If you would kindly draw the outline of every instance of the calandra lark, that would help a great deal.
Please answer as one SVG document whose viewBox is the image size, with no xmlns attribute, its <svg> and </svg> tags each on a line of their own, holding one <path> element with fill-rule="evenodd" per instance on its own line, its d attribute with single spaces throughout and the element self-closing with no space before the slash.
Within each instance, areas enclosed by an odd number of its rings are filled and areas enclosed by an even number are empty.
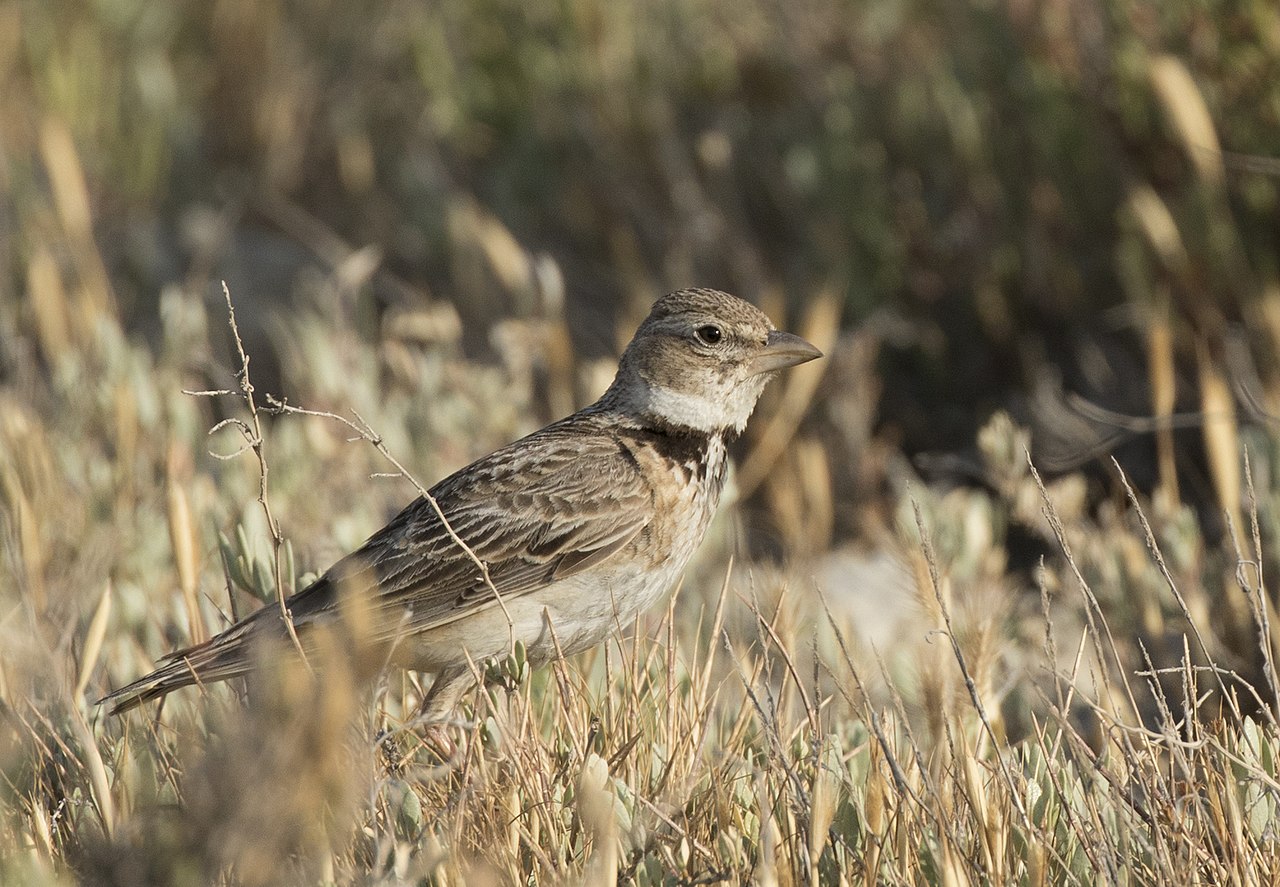
<svg viewBox="0 0 1280 887">
<path fill-rule="evenodd" d="M 362 595 L 370 633 L 392 665 L 435 674 L 421 709 L 427 723 L 443 720 L 474 681 L 474 665 L 507 652 L 514 641 L 522 641 L 533 666 L 590 648 L 666 595 L 701 541 L 717 507 L 726 473 L 726 440 L 741 432 L 773 372 L 821 357 L 820 351 L 798 336 L 776 330 L 765 314 L 746 302 L 713 289 L 685 289 L 659 299 L 625 351 L 612 385 L 596 403 L 461 469 L 429 490 L 440 510 L 420 496 L 356 550 L 286 602 L 302 645 L 317 627 L 338 623 L 347 595 Z M 279 608 L 265 607 L 208 641 L 172 654 L 164 666 L 104 698 L 114 714 L 192 684 L 219 681 L 248 674 L 257 660 L 253 651 L 259 639 L 286 637 Z"/>
</svg>

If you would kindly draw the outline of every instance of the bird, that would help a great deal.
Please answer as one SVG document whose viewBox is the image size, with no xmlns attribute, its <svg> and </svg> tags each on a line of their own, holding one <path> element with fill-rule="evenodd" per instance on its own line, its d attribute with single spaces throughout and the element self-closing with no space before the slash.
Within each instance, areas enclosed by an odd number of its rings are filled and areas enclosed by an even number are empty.
<svg viewBox="0 0 1280 887">
<path fill-rule="evenodd" d="M 531 667 L 589 649 L 666 596 L 701 543 L 719 504 L 728 469 L 727 444 L 742 432 L 769 379 L 779 371 L 823 356 L 802 337 L 778 330 L 766 315 L 748 302 L 718 290 L 689 287 L 658 298 L 622 354 L 614 381 L 596 402 L 462 468 L 416 499 L 354 551 L 284 602 L 296 636 L 304 651 L 314 631 L 340 623 L 346 599 L 360 600 L 370 636 L 390 665 L 434 675 L 419 708 L 419 723 L 436 726 L 448 718 L 477 679 L 476 664 L 507 655 L 519 641 Z M 159 668 L 98 700 L 113 716 L 187 686 L 248 676 L 259 666 L 258 641 L 289 637 L 280 607 L 265 606 L 203 643 L 173 652 Z"/>
</svg>

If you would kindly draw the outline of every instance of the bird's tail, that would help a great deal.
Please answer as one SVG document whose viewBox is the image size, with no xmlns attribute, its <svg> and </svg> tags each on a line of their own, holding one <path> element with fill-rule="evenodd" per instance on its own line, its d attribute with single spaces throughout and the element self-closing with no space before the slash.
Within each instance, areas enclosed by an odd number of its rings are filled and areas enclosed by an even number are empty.
<svg viewBox="0 0 1280 887">
<path fill-rule="evenodd" d="M 96 704 L 109 706 L 108 715 L 119 714 L 186 686 L 218 682 L 245 675 L 251 670 L 253 663 L 251 644 L 255 633 L 250 630 L 254 620 L 247 620 L 202 643 L 176 651 L 165 658 L 165 663 L 149 674 L 99 699 Z"/>
</svg>

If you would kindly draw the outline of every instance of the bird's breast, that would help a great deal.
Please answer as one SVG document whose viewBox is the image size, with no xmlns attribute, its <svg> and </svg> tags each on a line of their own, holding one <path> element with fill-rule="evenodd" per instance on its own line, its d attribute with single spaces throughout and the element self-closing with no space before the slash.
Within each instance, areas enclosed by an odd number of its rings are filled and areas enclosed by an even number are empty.
<svg viewBox="0 0 1280 887">
<path fill-rule="evenodd" d="M 654 495 L 654 515 L 647 532 L 648 539 L 638 540 L 652 553 L 652 569 L 671 566 L 678 575 L 701 542 L 718 506 L 727 468 L 727 456 L 723 440 L 718 434 L 699 439 L 657 440 L 651 446 L 646 465 Z"/>
</svg>

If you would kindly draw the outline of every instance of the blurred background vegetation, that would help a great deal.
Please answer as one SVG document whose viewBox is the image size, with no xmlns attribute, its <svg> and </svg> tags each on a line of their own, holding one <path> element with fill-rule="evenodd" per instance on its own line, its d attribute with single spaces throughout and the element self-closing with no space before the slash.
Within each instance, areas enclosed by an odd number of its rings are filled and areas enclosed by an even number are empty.
<svg viewBox="0 0 1280 887">
<path fill-rule="evenodd" d="M 1251 408 L 1276 395 L 1273 348 L 1280 333 L 1276 249 L 1276 131 L 1280 109 L 1280 13 L 1268 2 L 932 2 L 668 3 L 380 2 L 375 4 L 97 1 L 5 4 L 1 47 L 4 217 L 3 366 L 7 379 L 34 370 L 20 343 L 42 330 L 41 294 L 57 282 L 117 311 L 128 335 L 157 345 L 159 296 L 175 285 L 215 300 L 224 277 L 266 330 L 272 316 L 298 313 L 306 288 L 350 259 L 340 307 L 369 341 L 387 333 L 386 316 L 444 303 L 457 310 L 468 355 L 490 355 L 503 318 L 563 318 L 576 356 L 611 357 L 654 295 L 690 283 L 721 287 L 767 306 L 792 323 L 820 296 L 836 299 L 844 329 L 866 329 L 877 351 L 873 433 L 947 476 L 964 475 L 975 432 L 998 407 L 1032 425 L 1048 468 L 1071 469 L 1131 441 L 1134 470 L 1148 487 L 1155 483 L 1154 437 L 1070 401 L 1071 396 L 1127 417 L 1196 411 L 1213 383 L 1251 384 Z M 1171 459 L 1207 489 L 1214 481 L 1198 433 L 1179 435 Z M 571 369 L 542 406 L 540 420 L 592 395 L 600 379 L 580 380 Z M 851 514 L 837 508 L 838 533 L 849 536 Z M 834 452 L 840 471 L 860 453 Z M 76 257 L 87 238 L 99 261 Z"/>
<path fill-rule="evenodd" d="M 41 702 L 51 668 L 83 694 L 79 637 L 110 600 L 106 686 L 136 675 L 147 659 L 218 624 L 219 531 L 263 539 L 253 465 L 212 459 L 238 442 L 204 433 L 237 407 L 181 392 L 234 386 L 221 280 L 232 290 L 258 388 L 314 409 L 358 410 L 425 482 L 596 397 L 618 352 L 656 295 L 688 284 L 724 288 L 764 306 L 779 324 L 819 341 L 830 358 L 779 385 L 739 450 L 739 523 L 711 548 L 825 587 L 880 644 L 902 628 L 879 611 L 922 579 L 909 500 L 921 503 L 977 659 L 1015 734 L 1043 676 L 1025 663 L 1040 639 L 1038 584 L 1055 592 L 1071 580 L 1022 451 L 1039 467 L 1130 664 L 1181 662 L 1185 611 L 1152 561 L 1110 456 L 1133 482 L 1194 615 L 1212 623 L 1208 644 L 1258 687 L 1268 686 L 1267 632 L 1235 584 L 1237 560 L 1267 561 L 1280 509 L 1273 416 L 1280 415 L 1280 8 L 1268 0 L 662 0 L 457 0 L 344 3 L 327 0 L 3 0 L 0 4 L 0 446 L 5 564 L 0 598 L 11 611 L 6 682 Z M 367 479 L 384 465 L 329 424 L 285 417 L 272 426 L 272 481 L 301 572 L 321 570 L 407 500 L 407 488 Z M 1245 559 L 1231 540 L 1249 537 L 1253 515 L 1260 549 Z M 1081 603 L 1069 599 L 1060 618 L 1084 631 Z M 908 673 L 925 709 L 930 678 Z M 1154 701 L 1138 702 L 1137 719 L 1160 720 Z"/>
</svg>

